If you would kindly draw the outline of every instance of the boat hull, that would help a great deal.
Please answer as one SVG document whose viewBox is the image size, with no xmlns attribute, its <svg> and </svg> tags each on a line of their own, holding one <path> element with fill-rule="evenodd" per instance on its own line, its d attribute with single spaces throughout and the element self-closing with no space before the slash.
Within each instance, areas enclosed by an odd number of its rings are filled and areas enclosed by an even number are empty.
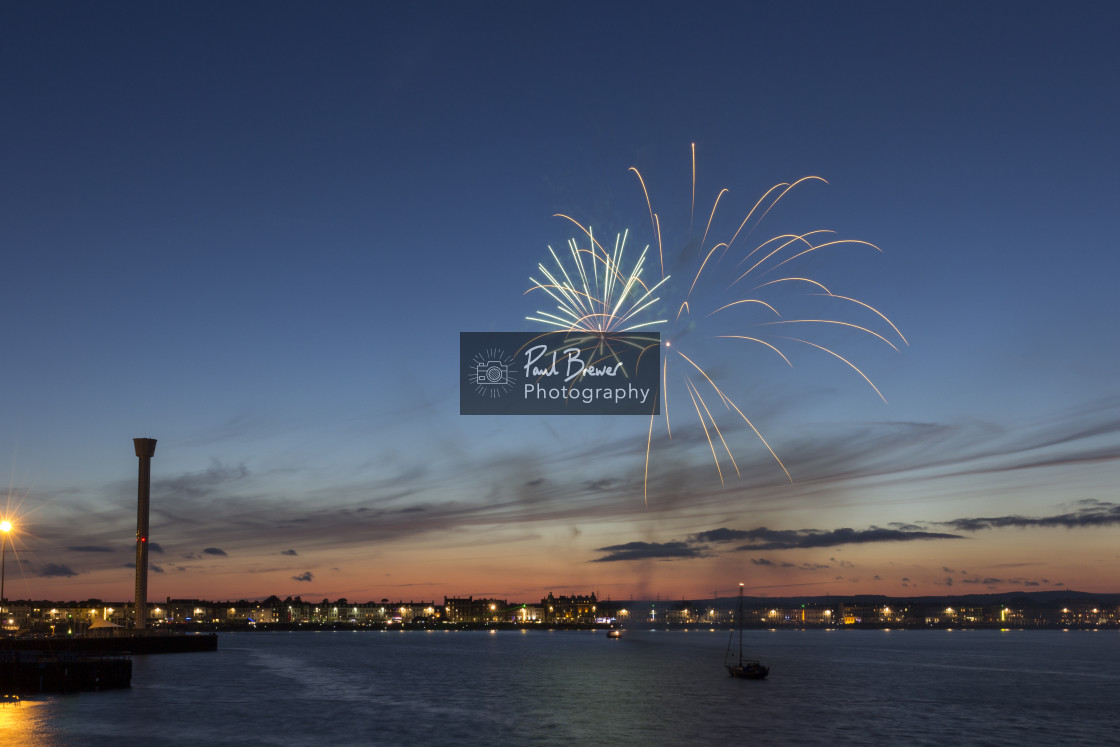
<svg viewBox="0 0 1120 747">
<path fill-rule="evenodd" d="M 739 665 L 728 664 L 727 668 L 730 676 L 745 679 L 763 679 L 769 674 L 769 667 L 756 663 L 744 663 Z"/>
</svg>

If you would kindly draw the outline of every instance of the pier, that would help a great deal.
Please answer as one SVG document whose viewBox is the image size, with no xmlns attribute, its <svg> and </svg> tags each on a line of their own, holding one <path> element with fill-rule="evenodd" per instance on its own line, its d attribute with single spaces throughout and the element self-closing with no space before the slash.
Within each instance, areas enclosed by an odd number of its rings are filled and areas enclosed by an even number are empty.
<svg viewBox="0 0 1120 747">
<path fill-rule="evenodd" d="M 103 653 L 148 654 L 184 653 L 216 651 L 218 637 L 215 633 L 181 634 L 160 634 L 154 631 L 132 635 L 130 631 L 122 631 L 122 634 L 112 636 L 0 638 L 0 655 L 7 651 L 41 651 L 47 653 Z"/>
<path fill-rule="evenodd" d="M 98 637 L 52 637 L 0 638 L 0 696 L 30 693 L 69 693 L 131 687 L 132 655 L 205 652 L 217 650 L 217 634 L 153 634 L 149 630 L 147 634 Z"/>
<path fill-rule="evenodd" d="M 131 687 L 132 661 L 126 653 L 102 653 L 94 655 L 75 651 L 15 650 L 0 650 L 0 693 L 10 700 L 13 695 L 29 693 L 68 693 L 123 688 Z"/>
</svg>

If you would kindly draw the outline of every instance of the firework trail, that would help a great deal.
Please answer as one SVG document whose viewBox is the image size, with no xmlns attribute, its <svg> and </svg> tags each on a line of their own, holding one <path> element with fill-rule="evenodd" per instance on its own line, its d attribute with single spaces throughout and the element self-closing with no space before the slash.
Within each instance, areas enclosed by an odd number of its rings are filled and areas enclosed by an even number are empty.
<svg viewBox="0 0 1120 747">
<path fill-rule="evenodd" d="M 610 251 L 596 238 L 592 229 L 568 215 L 556 214 L 577 227 L 579 236 L 569 241 L 567 257 L 549 248 L 553 265 L 540 264 L 529 291 L 543 291 L 557 303 L 552 311 L 539 311 L 528 319 L 558 330 L 601 336 L 640 330 L 662 331 L 662 403 L 667 436 L 672 439 L 673 412 L 670 407 L 669 384 L 679 380 L 700 425 L 722 484 L 727 465 L 739 476 L 739 466 L 724 434 L 729 422 L 747 425 L 791 482 L 791 474 L 759 430 L 699 360 L 699 353 L 686 351 L 686 337 L 698 337 L 756 345 L 793 367 L 787 352 L 791 346 L 805 346 L 842 361 L 886 403 L 886 399 L 868 376 L 850 360 L 828 346 L 802 337 L 777 334 L 786 329 L 845 328 L 876 339 L 898 352 L 895 341 L 909 345 L 899 329 L 879 310 L 853 297 L 842 295 L 796 268 L 815 253 L 848 245 L 882 250 L 865 240 L 837 238 L 831 230 L 819 229 L 796 234 L 778 234 L 757 244 L 749 239 L 762 221 L 793 189 L 808 182 L 827 182 L 813 175 L 771 187 L 754 204 L 731 234 L 718 242 L 711 236 L 720 204 L 729 191 L 723 188 L 716 196 L 696 248 L 688 254 L 695 268 L 670 283 L 662 237 L 662 226 L 641 173 L 632 167 L 647 206 L 652 242 L 639 252 L 627 249 L 629 230 L 617 235 Z M 783 313 L 794 299 L 814 295 L 842 309 L 862 309 L 879 327 L 879 331 L 834 316 L 788 317 Z M 648 506 L 648 482 L 655 416 L 651 415 L 646 452 L 643 495 Z M 695 216 L 695 148 L 693 144 L 690 225 Z M 657 265 L 649 257 L 655 244 Z"/>
</svg>

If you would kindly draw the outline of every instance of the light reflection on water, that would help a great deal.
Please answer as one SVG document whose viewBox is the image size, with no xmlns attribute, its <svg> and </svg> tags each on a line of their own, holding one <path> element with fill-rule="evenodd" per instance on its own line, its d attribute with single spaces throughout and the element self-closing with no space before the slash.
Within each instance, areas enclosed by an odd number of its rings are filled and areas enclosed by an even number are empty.
<svg viewBox="0 0 1120 747">
<path fill-rule="evenodd" d="M 719 741 L 818 744 L 845 742 L 879 743 L 1094 744 L 1115 739 L 1120 678 L 1120 632 L 1000 631 L 749 631 L 747 646 L 773 668 L 769 679 L 762 682 L 730 679 L 722 667 L 727 632 L 628 630 L 621 640 L 608 640 L 603 632 L 375 632 L 223 634 L 216 653 L 135 657 L 132 689 L 37 699 L 20 708 L 0 708 L 0 744 L 410 744 L 436 742 L 459 744 L 688 744 Z"/>
<path fill-rule="evenodd" d="M 49 704 L 41 701 L 29 700 L 17 705 L 13 703 L 0 704 L 0 743 L 32 747 L 54 744 L 53 731 L 47 718 L 51 711 Z"/>
</svg>

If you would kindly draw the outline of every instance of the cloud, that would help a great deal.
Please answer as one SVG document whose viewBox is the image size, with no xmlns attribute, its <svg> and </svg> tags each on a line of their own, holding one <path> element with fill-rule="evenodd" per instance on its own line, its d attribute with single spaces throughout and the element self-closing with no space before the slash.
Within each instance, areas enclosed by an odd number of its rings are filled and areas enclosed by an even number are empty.
<svg viewBox="0 0 1120 747">
<path fill-rule="evenodd" d="M 1120 446 L 1099 447 L 1093 442 L 1120 432 L 1120 400 L 1112 399 L 1057 415 L 1049 421 L 1024 427 L 1006 428 L 988 423 L 875 422 L 833 433 L 817 433 L 775 447 L 799 486 L 792 497 L 780 469 L 773 480 L 769 454 L 747 455 L 738 463 L 743 476 L 737 487 L 696 490 L 686 474 L 682 479 L 680 463 L 650 471 L 648 505 L 659 506 L 675 493 L 687 492 L 691 502 L 702 504 L 719 501 L 722 494 L 750 492 L 752 502 L 763 502 L 780 490 L 790 499 L 807 502 L 839 484 L 875 479 L 880 489 L 894 484 L 912 486 L 917 481 L 1002 474 L 1025 470 L 1042 470 L 1120 461 Z M 653 445 L 668 454 L 679 454 L 681 450 L 655 439 Z M 891 525 L 892 529 L 912 529 L 914 525 Z M 701 432 L 697 443 L 707 444 Z"/>
<path fill-rule="evenodd" d="M 152 572 L 159 573 L 165 573 L 164 568 L 156 564 L 149 564 L 149 568 Z"/>
<path fill-rule="evenodd" d="M 753 558 L 749 560 L 754 565 L 813 571 L 831 568 L 829 565 L 808 562 L 796 563 L 783 561 L 778 563 L 765 558 Z"/>
<path fill-rule="evenodd" d="M 785 530 L 773 530 L 763 527 L 747 530 L 732 529 L 723 527 L 690 535 L 686 542 L 672 541 L 663 543 L 639 541 L 599 548 L 597 552 L 608 553 L 592 562 L 658 559 L 679 559 L 709 557 L 714 554 L 708 545 L 747 541 L 733 549 L 737 551 L 757 551 L 824 548 L 844 545 L 936 539 L 963 539 L 962 535 L 932 532 L 916 529 L 890 529 L 873 526 L 862 530 L 847 528 L 824 531 L 813 529 Z M 807 562 L 799 564 L 786 561 L 779 563 L 763 558 L 751 558 L 751 564 L 813 571 L 827 569 L 829 565 Z M 844 567 L 851 567 L 852 563 L 829 558 L 832 562 Z"/>
<path fill-rule="evenodd" d="M 149 542 L 149 551 L 154 553 L 163 554 L 164 550 L 160 544 L 153 542 Z"/>
<path fill-rule="evenodd" d="M 104 553 L 113 552 L 114 548 L 106 546 L 92 545 L 87 545 L 85 546 L 71 546 L 66 548 L 68 551 L 79 552 Z"/>
<path fill-rule="evenodd" d="M 223 550 L 219 548 L 215 547 L 207 547 L 202 552 L 206 554 L 218 556 L 227 556 L 227 553 Z"/>
<path fill-rule="evenodd" d="M 47 563 L 39 572 L 39 576 L 44 577 L 72 577 L 78 575 L 77 571 L 72 570 L 69 566 L 62 564 Z"/>
<path fill-rule="evenodd" d="M 1023 578 L 1010 578 L 1004 579 L 992 577 L 987 577 L 981 578 L 977 576 L 975 577 L 960 579 L 960 583 L 974 585 L 979 585 L 992 586 L 1006 584 L 1033 587 L 1037 587 L 1048 582 L 1046 579 L 1039 580 Z"/>
<path fill-rule="evenodd" d="M 1110 399 L 1066 412 L 1054 420 L 1031 427 L 1010 429 L 984 424 L 963 425 L 897 422 L 873 423 L 834 439 L 814 439 L 801 445 L 800 451 L 784 450 L 781 455 L 785 463 L 794 465 L 798 481 L 821 478 L 887 476 L 896 475 L 908 480 L 907 473 L 917 470 L 936 470 L 939 477 L 970 476 L 1120 461 L 1120 446 L 1095 446 L 1094 440 L 1120 433 L 1120 412 L 1117 399 Z"/>
<path fill-rule="evenodd" d="M 232 417 L 218 426 L 196 432 L 186 437 L 180 442 L 183 447 L 209 446 L 235 439 L 241 442 L 253 438 L 258 438 L 264 435 L 272 435 L 276 429 L 276 424 L 273 419 L 257 413 L 242 412 Z"/>
<path fill-rule="evenodd" d="M 632 542 L 623 544 L 597 548 L 597 552 L 609 553 L 591 562 L 607 562 L 654 559 L 682 559 L 704 557 L 707 547 L 695 547 L 685 542 L 673 541 L 664 543 L 646 542 Z"/>
<path fill-rule="evenodd" d="M 863 530 L 856 530 L 849 528 L 842 528 L 829 531 L 821 531 L 812 529 L 790 530 L 771 530 L 765 527 L 761 527 L 743 532 L 743 538 L 749 542 L 735 549 L 742 551 L 777 550 L 832 547 L 841 545 L 907 541 L 931 539 L 963 539 L 960 535 L 919 531 L 908 531 L 875 527 Z"/>
<path fill-rule="evenodd" d="M 299 554 L 293 549 L 289 549 L 281 551 L 281 555 L 293 556 L 297 556 Z"/>
<path fill-rule="evenodd" d="M 302 582 L 311 582 L 313 579 L 313 575 L 309 570 L 299 575 L 291 577 L 293 581 Z"/>
<path fill-rule="evenodd" d="M 1048 516 L 1034 517 L 1011 515 L 997 517 L 963 518 L 937 523 L 961 531 L 973 532 L 988 529 L 1014 527 L 1023 528 L 1036 527 L 1087 528 L 1120 525 L 1120 504 L 1093 501 L 1083 508 L 1070 512 Z"/>
<path fill-rule="evenodd" d="M 749 534 L 743 530 L 736 530 L 725 528 L 721 528 L 695 534 L 690 536 L 689 540 L 693 542 L 725 543 L 735 541 L 740 541 L 748 538 Z"/>
<path fill-rule="evenodd" d="M 377 543 L 402 545 L 455 532 L 465 543 L 503 527 L 560 525 L 585 527 L 585 536 L 595 536 L 591 527 L 634 520 L 635 495 L 640 506 L 646 438 L 620 437 L 617 428 L 587 439 L 558 439 L 549 448 L 527 443 L 499 451 L 452 453 L 448 460 L 410 464 L 409 456 L 379 456 L 330 485 L 311 468 L 289 462 L 271 469 L 223 464 L 153 483 L 153 514 L 166 526 L 171 555 L 214 560 L 215 550 L 226 546 L 237 560 L 260 551 L 296 557 L 295 544 L 318 553 L 327 549 L 340 555 L 325 562 L 340 562 L 354 548 Z M 894 478 L 897 484 L 1109 459 L 1090 439 L 1120 432 L 1120 411 L 1114 403 L 1095 412 L 1066 413 L 1037 427 L 1005 429 L 985 424 L 866 423 L 854 431 L 806 432 L 775 448 L 797 480 L 792 486 L 764 449 L 748 449 L 740 463 L 743 479 L 720 486 L 710 461 L 694 463 L 677 437 L 672 443 L 655 432 L 645 522 L 664 533 L 604 537 L 613 544 L 588 554 L 594 563 L 626 560 L 686 560 L 735 550 L 781 559 L 780 551 L 969 537 L 982 529 L 1038 526 L 1064 528 L 1118 524 L 1116 504 L 1073 504 L 1071 507 L 1040 510 L 1044 515 L 1011 515 L 1009 509 L 943 524 L 884 514 L 878 526 L 841 528 L 821 523 L 816 529 L 768 519 L 783 532 L 741 519 L 750 509 L 781 505 L 800 512 L 791 515 L 814 516 L 806 510 L 840 488 L 842 504 L 870 501 L 858 480 Z M 127 511 L 101 518 L 104 514 L 76 505 L 72 513 L 60 512 L 39 533 L 60 549 L 80 540 L 82 555 L 61 556 L 91 574 L 96 565 L 115 568 L 122 558 L 91 548 L 123 548 L 119 538 L 132 533 Z M 472 490 L 446 491 L 446 469 L 471 476 Z M 115 482 L 90 495 L 91 506 L 126 494 Z M 675 523 L 686 504 L 692 519 L 686 529 Z M 469 441 L 452 432 L 439 437 L 450 444 Z M 92 525 L 79 538 L 72 533 L 79 520 Z M 688 438 L 708 447 L 698 427 Z M 850 562 L 833 561 L 833 568 L 849 570 Z M 217 546 L 185 555 L 183 548 Z M 879 479 L 877 488 L 890 488 L 891 479 Z M 164 566 L 170 574 L 180 567 L 169 561 Z M 134 481 L 129 481 L 134 512 Z"/>
<path fill-rule="evenodd" d="M 184 499 L 193 500 L 208 497 L 228 491 L 231 484 L 245 480 L 251 475 L 245 465 L 227 466 L 215 461 L 208 469 L 202 472 L 188 473 L 172 477 L 153 480 L 152 485 L 153 498 L 152 505 L 156 506 L 166 501 L 171 504 L 178 503 Z"/>
</svg>

